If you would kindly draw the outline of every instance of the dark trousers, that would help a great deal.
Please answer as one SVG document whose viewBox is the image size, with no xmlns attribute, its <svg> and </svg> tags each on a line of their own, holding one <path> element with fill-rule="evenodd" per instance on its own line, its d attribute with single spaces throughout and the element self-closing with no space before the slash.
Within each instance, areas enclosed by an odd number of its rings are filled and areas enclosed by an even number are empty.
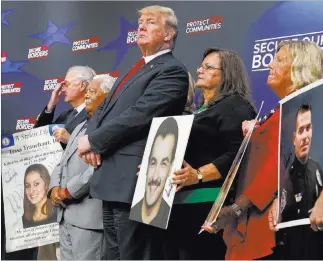
<svg viewBox="0 0 323 261">
<path fill-rule="evenodd" d="M 168 228 L 165 232 L 165 259 L 170 260 L 223 260 L 225 257 L 226 247 L 222 237 L 222 232 L 217 234 L 211 234 L 204 232 L 199 235 L 198 234 L 212 206 L 212 203 L 199 203 L 195 204 L 179 204 L 173 205 L 170 217 Z"/>
<path fill-rule="evenodd" d="M 32 248 L 30 249 L 26 249 L 13 252 L 9 253 L 2 253 L 2 255 L 1 259 L 4 260 L 37 260 L 37 258 L 38 248 Z"/>
<path fill-rule="evenodd" d="M 134 221 L 130 220 L 129 217 L 131 205 L 126 203 L 112 202 L 103 201 L 103 218 L 104 234 L 106 242 L 107 260 L 139 260 L 164 259 L 162 245 L 163 230 Z"/>
</svg>

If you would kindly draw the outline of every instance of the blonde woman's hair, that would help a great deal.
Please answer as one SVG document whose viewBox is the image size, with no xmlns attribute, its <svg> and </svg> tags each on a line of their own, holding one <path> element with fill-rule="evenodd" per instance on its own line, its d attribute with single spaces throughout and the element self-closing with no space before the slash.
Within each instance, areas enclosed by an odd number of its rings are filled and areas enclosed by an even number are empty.
<svg viewBox="0 0 323 261">
<path fill-rule="evenodd" d="M 292 88 L 299 89 L 319 79 L 323 78 L 323 51 L 316 43 L 309 41 L 304 41 L 300 40 L 294 41 L 290 40 L 288 41 L 284 41 L 280 43 L 277 52 L 284 46 L 286 46 L 290 52 L 292 59 L 293 59 L 291 73 L 291 79 L 293 84 Z"/>
<path fill-rule="evenodd" d="M 191 73 L 188 72 L 189 80 L 188 92 L 187 101 L 185 107 L 185 111 L 188 112 L 193 113 L 195 110 L 194 102 L 195 88 L 195 82 L 191 74 Z"/>
<path fill-rule="evenodd" d="M 153 6 L 148 6 L 138 10 L 139 15 L 150 13 L 154 14 L 159 13 L 165 18 L 165 21 L 166 25 L 172 29 L 173 29 L 174 33 L 174 34 L 170 42 L 172 50 L 173 49 L 174 49 L 177 36 L 178 32 L 178 20 L 176 16 L 174 11 L 171 8 L 157 5 L 151 5 Z"/>
</svg>

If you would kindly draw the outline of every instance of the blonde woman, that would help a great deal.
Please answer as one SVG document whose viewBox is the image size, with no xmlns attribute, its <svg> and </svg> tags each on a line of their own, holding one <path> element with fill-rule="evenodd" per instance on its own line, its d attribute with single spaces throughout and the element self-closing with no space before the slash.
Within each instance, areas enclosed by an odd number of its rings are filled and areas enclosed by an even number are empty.
<svg viewBox="0 0 323 261">
<path fill-rule="evenodd" d="M 182 114 L 187 115 L 194 113 L 195 111 L 194 97 L 195 93 L 195 82 L 191 74 L 192 73 L 188 73 L 189 77 L 189 85 L 188 92 L 187 101 L 185 105 L 184 113 Z"/>
<path fill-rule="evenodd" d="M 207 223 L 203 228 L 210 232 L 214 232 L 224 228 L 224 238 L 227 245 L 226 259 L 242 259 L 246 260 L 264 258 L 280 259 L 282 256 L 270 256 L 275 246 L 275 233 L 268 227 L 268 213 L 271 227 L 274 231 L 273 214 L 269 210 L 276 196 L 278 180 L 277 174 L 278 170 L 278 161 L 279 110 L 273 110 L 259 122 L 260 127 L 255 130 L 251 141 L 253 144 L 248 164 L 243 171 L 246 175 L 241 175 L 238 185 L 237 198 L 234 204 L 223 208 L 220 213 L 216 228 L 210 227 Z M 270 70 L 267 83 L 280 99 L 301 88 L 323 77 L 323 52 L 315 43 L 307 41 L 285 41 L 280 44 L 274 59 L 269 66 Z M 304 239 L 299 236 L 294 238 L 289 236 L 284 243 L 284 259 L 297 259 L 302 257 L 319 259 L 316 252 L 310 250 L 315 248 L 315 244 L 311 245 L 304 241 L 301 246 L 297 245 Z M 246 133 L 250 122 L 245 121 L 242 126 L 244 135 Z M 307 230 L 299 233 L 305 235 L 312 233 L 309 226 Z M 294 250 L 286 251 L 286 245 Z"/>
</svg>

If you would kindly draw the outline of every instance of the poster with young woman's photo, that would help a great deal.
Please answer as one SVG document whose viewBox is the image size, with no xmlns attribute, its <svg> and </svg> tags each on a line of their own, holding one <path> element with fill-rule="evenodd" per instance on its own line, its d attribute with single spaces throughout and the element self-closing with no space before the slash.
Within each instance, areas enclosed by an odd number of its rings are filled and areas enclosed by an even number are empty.
<svg viewBox="0 0 323 261">
<path fill-rule="evenodd" d="M 163 229 L 167 228 L 169 218 L 176 190 L 176 185 L 172 184 L 171 179 L 175 171 L 181 168 L 194 117 L 192 114 L 187 116 L 165 117 L 154 118 L 152 122 L 145 149 L 131 209 L 130 219 Z"/>
<path fill-rule="evenodd" d="M 56 126 L 50 125 L 1 137 L 2 159 L 2 183 L 4 206 L 4 210 L 6 233 L 6 252 L 10 252 L 58 242 L 58 227 L 56 210 L 47 196 L 51 173 L 60 160 L 63 151 L 61 146 L 52 135 L 52 130 Z"/>
<path fill-rule="evenodd" d="M 279 215 L 277 227 L 280 229 L 293 227 L 303 225 L 302 227 L 296 228 L 292 231 L 299 231 L 292 234 L 298 237 L 305 236 L 306 231 L 313 232 L 310 227 L 309 217 L 312 209 L 323 188 L 322 179 L 323 181 L 323 141 L 322 137 L 323 129 L 323 111 L 322 107 L 323 93 L 323 79 L 307 86 L 289 96 L 281 101 L 280 145 L 279 162 L 279 186 L 278 195 Z"/>
</svg>

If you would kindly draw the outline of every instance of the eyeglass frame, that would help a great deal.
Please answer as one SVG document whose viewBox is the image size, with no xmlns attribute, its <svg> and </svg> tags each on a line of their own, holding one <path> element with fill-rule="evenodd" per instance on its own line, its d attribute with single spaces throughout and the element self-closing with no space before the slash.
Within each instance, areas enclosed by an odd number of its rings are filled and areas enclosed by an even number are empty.
<svg viewBox="0 0 323 261">
<path fill-rule="evenodd" d="M 222 71 L 222 69 L 218 68 L 213 65 L 206 64 L 204 65 L 202 64 L 198 66 L 197 69 L 198 71 L 201 67 L 202 69 L 207 71 L 211 69 L 213 70 L 217 70 Z"/>
</svg>

